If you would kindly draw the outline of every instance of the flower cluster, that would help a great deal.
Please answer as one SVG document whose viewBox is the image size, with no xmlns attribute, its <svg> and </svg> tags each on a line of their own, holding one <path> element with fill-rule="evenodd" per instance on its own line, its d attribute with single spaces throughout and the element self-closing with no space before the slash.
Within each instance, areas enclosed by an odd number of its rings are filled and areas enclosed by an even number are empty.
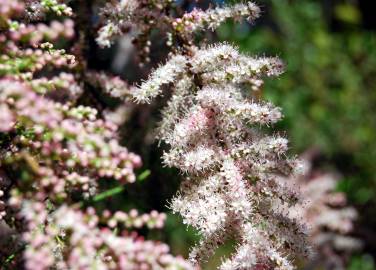
<svg viewBox="0 0 376 270">
<path fill-rule="evenodd" d="M 66 19 L 64 22 L 54 21 L 48 26 L 45 24 L 40 23 L 35 25 L 33 24 L 22 24 L 13 23 L 11 31 L 7 32 L 5 36 L 0 36 L 0 39 L 10 39 L 15 42 L 22 43 L 29 43 L 30 45 L 39 44 L 44 40 L 49 41 L 55 41 L 60 37 L 63 39 L 67 40 L 71 39 L 74 35 L 74 22 L 70 19 Z"/>
<path fill-rule="evenodd" d="M 52 171 L 46 168 L 42 172 L 38 169 L 38 173 L 44 176 L 34 196 L 42 199 L 46 196 L 44 189 L 55 188 L 55 195 L 66 197 L 65 190 L 81 184 L 84 191 L 90 191 L 90 178 L 107 177 L 113 177 L 123 182 L 134 182 L 133 168 L 140 166 L 140 158 L 132 153 L 128 153 L 127 149 L 119 145 L 116 139 L 116 127 L 111 123 L 96 119 L 97 110 L 87 107 L 80 106 L 72 108 L 42 97 L 26 86 L 19 82 L 7 80 L 1 80 L 0 85 L 0 99 L 2 107 L 6 112 L 7 117 L 0 129 L 9 133 L 13 132 L 20 133 L 9 143 L 14 146 L 12 150 L 5 153 L 4 163 L 12 164 L 21 157 L 23 148 L 27 148 L 29 153 L 29 161 L 36 155 L 39 162 L 45 165 L 49 164 L 53 167 L 57 166 L 58 170 Z"/>
<path fill-rule="evenodd" d="M 166 218 L 165 214 L 153 211 L 149 214 L 140 214 L 134 209 L 128 213 L 120 211 L 111 212 L 106 210 L 99 212 L 88 206 L 94 202 L 93 198 L 101 189 L 100 182 L 112 180 L 121 185 L 132 183 L 136 180 L 134 169 L 141 167 L 141 158 L 120 144 L 117 132 L 118 125 L 90 100 L 92 94 L 87 90 L 93 87 L 114 97 L 124 96 L 130 91 L 125 83 L 118 78 L 99 72 L 89 71 L 85 61 L 81 34 L 85 33 L 82 24 L 75 25 L 72 8 L 62 1 L 50 0 L 9 1 L 0 1 L 0 123 L 0 216 L 1 236 L 4 231 L 9 232 L 6 241 L 0 241 L 0 264 L 15 269 L 193 269 L 191 265 L 182 258 L 172 256 L 167 245 L 154 241 L 144 240 L 136 230 L 144 226 L 150 229 L 161 229 Z"/>
<path fill-rule="evenodd" d="M 123 100 L 124 101 L 128 101 L 131 96 L 132 90 L 136 88 L 129 85 L 124 81 L 117 76 L 112 76 L 103 72 L 90 71 L 86 75 L 88 81 L 92 86 L 101 88 L 104 92 L 111 97 Z"/>
<path fill-rule="evenodd" d="M 189 175 L 182 184 L 180 192 L 171 202 L 172 211 L 182 214 L 185 223 L 194 227 L 200 232 L 203 238 L 190 254 L 191 261 L 197 263 L 210 257 L 218 246 L 227 239 L 236 239 L 239 245 L 232 257 L 224 261 L 219 269 L 294 269 L 290 256 L 294 254 L 309 255 L 309 246 L 306 240 L 306 230 L 300 219 L 289 216 L 289 208 L 299 200 L 297 193 L 278 180 L 278 175 L 290 175 L 296 172 L 299 163 L 294 159 L 286 159 L 287 139 L 278 135 L 263 135 L 260 126 L 269 126 L 279 121 L 282 117 L 281 111 L 271 104 L 256 100 L 253 93 L 260 88 L 263 77 L 280 75 L 283 66 L 277 58 L 255 58 L 240 54 L 235 47 L 225 44 L 219 44 L 213 46 L 198 48 L 188 56 L 182 54 L 173 56 L 162 66 L 155 70 L 147 81 L 142 84 L 134 94 L 135 99 L 140 102 L 146 102 L 161 93 L 163 86 L 171 85 L 172 96 L 163 112 L 159 130 L 159 138 L 170 146 L 170 150 L 164 154 L 163 158 L 166 165 L 178 168 Z M 247 85 L 254 91 L 247 89 Z"/>
<path fill-rule="evenodd" d="M 219 27 L 222 22 L 228 19 L 232 19 L 239 20 L 243 18 L 247 18 L 250 22 L 257 18 L 260 14 L 260 10 L 258 6 L 251 2 L 247 2 L 246 4 L 239 3 L 232 6 L 225 7 L 221 8 L 210 9 L 205 11 L 197 9 L 195 9 L 189 13 L 184 14 L 182 18 L 178 18 L 173 22 L 173 26 L 177 32 L 184 32 L 185 35 L 190 35 L 190 33 L 200 30 L 207 29 L 214 30 Z"/>
<path fill-rule="evenodd" d="M 36 72 L 41 71 L 47 67 L 63 68 L 72 69 L 76 67 L 77 63 L 74 55 L 68 54 L 62 49 L 60 50 L 54 49 L 51 43 L 44 43 L 40 45 L 40 48 L 33 49 L 29 48 L 21 50 L 16 43 L 9 41 L 5 45 L 3 49 L 4 54 L 0 55 L 0 76 L 8 75 L 17 78 L 26 79 L 30 80 Z"/>
<path fill-rule="evenodd" d="M 303 199 L 291 208 L 289 215 L 293 218 L 302 218 L 309 226 L 309 240 L 315 249 L 315 257 L 312 258 L 320 261 L 320 265 L 338 269 L 345 269 L 346 254 L 350 254 L 353 250 L 358 250 L 362 245 L 360 240 L 351 236 L 357 216 L 357 211 L 352 207 L 346 205 L 346 194 L 336 191 L 336 186 L 340 177 L 334 173 L 322 172 L 317 169 L 313 168 L 311 160 L 314 156 L 308 152 L 302 156 L 307 168 L 306 172 L 298 177 L 283 178 L 279 179 L 292 187 L 299 188 Z"/>
<path fill-rule="evenodd" d="M 118 37 L 127 33 L 139 31 L 140 32 L 134 40 L 134 43 L 138 46 L 140 55 L 143 61 L 148 61 L 148 54 L 150 50 L 150 45 L 149 36 L 154 29 L 158 28 L 160 29 L 164 27 L 168 18 L 166 11 L 170 8 L 173 1 L 169 0 L 159 0 L 155 1 L 145 0 L 140 1 L 130 0 L 123 0 L 119 1 L 114 1 L 106 4 L 106 6 L 101 9 L 101 16 L 104 25 L 98 30 L 98 36 L 96 40 L 99 45 L 103 47 L 110 47 L 114 40 Z"/>
<path fill-rule="evenodd" d="M 70 8 L 67 4 L 63 3 L 68 1 L 60 0 L 41 0 L 37 1 L 33 0 L 25 0 L 26 8 L 26 15 L 28 19 L 32 20 L 36 20 L 44 18 L 45 14 L 48 13 L 53 13 L 59 16 L 63 15 L 66 16 L 71 16 L 73 15 L 73 11 L 71 7 Z"/>
<path fill-rule="evenodd" d="M 130 27 L 133 21 L 133 16 L 139 6 L 138 1 L 129 0 L 131 1 L 123 0 L 119 2 L 111 2 L 106 5 L 106 7 L 102 8 L 102 16 L 105 20 L 105 25 L 100 28 L 98 32 L 98 36 L 96 40 L 99 45 L 103 47 L 109 47 L 113 41 L 113 39 L 125 33 L 130 30 Z"/>
<path fill-rule="evenodd" d="M 27 269 L 49 269 L 53 267 L 60 269 L 128 269 L 132 270 L 147 269 L 193 269 L 186 261 L 179 257 L 174 257 L 168 253 L 169 249 L 167 245 L 157 242 L 147 241 L 133 233 L 125 233 L 121 235 L 116 235 L 109 229 L 115 226 L 99 229 L 100 223 L 104 222 L 99 219 L 94 210 L 90 208 L 85 212 L 79 211 L 63 205 L 50 214 L 43 203 L 34 203 L 26 202 L 23 214 L 27 221 L 28 231 L 23 234 L 23 239 L 29 243 L 25 252 Z M 154 220 L 160 221 L 158 213 L 151 213 L 151 215 L 143 216 L 144 222 L 148 224 Z M 116 216 L 121 219 L 135 216 L 133 211 L 128 215 L 123 212 L 118 212 Z M 41 228 L 40 223 L 46 219 L 49 219 L 48 225 Z M 143 224 L 134 223 L 139 227 Z"/>
<path fill-rule="evenodd" d="M 155 29 L 161 30 L 161 34 L 166 41 L 166 44 L 172 48 L 177 47 L 181 47 L 192 49 L 194 38 L 194 33 L 206 29 L 215 30 L 224 21 L 231 18 L 237 20 L 244 18 L 252 21 L 258 17 L 260 12 L 259 7 L 249 1 L 247 4 L 237 4 L 232 6 L 203 10 L 196 8 L 192 11 L 188 13 L 181 12 L 182 9 L 174 1 L 168 0 L 159 0 L 155 1 L 147 0 L 138 1 L 130 0 L 122 0 L 108 3 L 101 11 L 102 26 L 99 30 L 97 40 L 98 44 L 103 47 L 109 47 L 119 36 L 130 33 L 133 37 L 133 43 L 137 46 L 141 61 L 147 62 L 150 60 L 149 55 L 151 44 L 151 36 Z"/>
</svg>

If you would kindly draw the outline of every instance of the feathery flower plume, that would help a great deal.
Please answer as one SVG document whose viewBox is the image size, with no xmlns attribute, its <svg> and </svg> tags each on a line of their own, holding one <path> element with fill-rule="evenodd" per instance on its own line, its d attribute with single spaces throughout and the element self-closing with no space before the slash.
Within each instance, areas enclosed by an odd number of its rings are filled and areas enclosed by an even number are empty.
<svg viewBox="0 0 376 270">
<path fill-rule="evenodd" d="M 150 77 L 134 94 L 137 100 L 147 102 L 161 93 L 163 84 L 171 83 L 172 98 L 163 112 L 164 117 L 160 123 L 159 138 L 170 146 L 170 150 L 164 154 L 163 159 L 168 166 L 176 167 L 189 175 L 182 184 L 180 192 L 171 202 L 172 211 L 182 214 L 185 223 L 197 229 L 203 238 L 191 252 L 190 258 L 196 264 L 212 255 L 217 247 L 227 239 L 236 239 L 239 245 L 233 256 L 224 262 L 220 269 L 255 269 L 259 267 L 278 269 L 294 269 L 291 259 L 292 254 L 309 255 L 309 250 L 304 225 L 300 224 L 299 218 L 289 216 L 287 206 L 294 204 L 298 199 L 295 192 L 289 192 L 285 185 L 278 180 L 278 175 L 292 175 L 297 165 L 297 160 L 285 158 L 288 148 L 286 139 L 278 135 L 266 136 L 260 131 L 260 126 L 271 126 L 282 118 L 281 110 L 271 104 L 257 101 L 243 85 L 248 84 L 255 90 L 259 89 L 255 82 L 269 76 L 276 76 L 280 74 L 283 66 L 279 60 L 274 58 L 253 58 L 240 54 L 237 49 L 227 44 L 220 44 L 196 49 L 188 60 L 177 63 L 167 62 L 165 66 L 159 67 Z M 165 75 L 160 75 L 164 69 L 175 71 Z M 185 58 L 181 55 L 175 55 L 170 59 Z"/>
</svg>

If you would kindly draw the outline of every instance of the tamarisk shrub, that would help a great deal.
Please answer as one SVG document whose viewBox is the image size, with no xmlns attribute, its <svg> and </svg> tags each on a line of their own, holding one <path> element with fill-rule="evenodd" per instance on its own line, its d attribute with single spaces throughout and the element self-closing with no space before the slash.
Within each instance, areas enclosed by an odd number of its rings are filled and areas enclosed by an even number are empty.
<svg viewBox="0 0 376 270">
<path fill-rule="evenodd" d="M 72 9 L 65 3 L 54 0 L 28 1 L 0 0 L 0 202 L 0 221 L 1 235 L 8 234 L 5 241 L 0 241 L 0 262 L 2 269 L 135 269 L 194 269 L 183 258 L 171 256 L 167 244 L 146 240 L 135 231 L 143 226 L 150 229 L 163 227 L 165 214 L 153 211 L 149 214 L 138 214 L 137 210 L 132 210 L 128 213 L 120 211 L 112 213 L 108 210 L 97 211 L 92 207 L 87 207 L 94 195 L 100 191 L 99 180 L 116 179 L 121 185 L 132 183 L 136 180 L 134 169 L 141 166 L 141 158 L 119 143 L 116 122 L 102 117 L 104 113 L 96 108 L 83 105 L 85 89 L 90 84 L 106 93 L 119 95 L 126 84 L 112 76 L 87 70 L 84 54 L 85 47 L 82 43 L 85 38 L 76 36 L 82 34 L 87 26 L 75 25 L 73 14 L 80 16 L 81 11 Z M 69 46 L 71 50 L 62 49 Z"/>
<path fill-rule="evenodd" d="M 278 58 L 252 57 L 240 53 L 236 47 L 229 44 L 197 45 L 197 33 L 215 29 L 227 19 L 254 21 L 260 14 L 259 6 L 249 2 L 203 10 L 196 8 L 188 12 L 172 0 L 70 1 L 44 0 L 0 0 L 0 113 L 1 156 L 0 161 L 0 218 L 16 235 L 11 240 L 22 246 L 23 258 L 12 252 L 6 261 L 16 255 L 15 266 L 32 269 L 193 269 L 213 254 L 218 246 L 228 239 L 236 239 L 236 251 L 221 264 L 220 269 L 293 269 L 294 256 L 308 255 L 309 251 L 304 225 L 300 223 L 300 217 L 291 215 L 290 208 L 299 201 L 298 192 L 279 180 L 281 176 L 289 177 L 300 169 L 300 163 L 293 158 L 287 158 L 288 140 L 279 134 L 269 134 L 265 131 L 283 117 L 280 109 L 257 98 L 265 77 L 277 77 L 283 72 L 283 64 Z M 171 97 L 163 111 L 157 137 L 170 148 L 163 156 L 165 165 L 179 168 L 187 177 L 178 193 L 171 201 L 172 210 L 181 214 L 185 223 L 194 227 L 201 233 L 203 239 L 191 250 L 190 259 L 194 266 L 181 258 L 170 255 L 166 245 L 144 239 L 131 231 L 144 225 L 150 228 L 161 228 L 165 216 L 156 212 L 139 216 L 137 212 L 98 212 L 92 207 L 84 207 L 82 201 L 88 202 L 99 190 L 98 180 L 112 178 L 123 184 L 135 182 L 134 169 L 141 165 L 140 157 L 130 152 L 118 142 L 116 129 L 119 117 L 112 117 L 93 102 L 83 102 L 91 93 L 91 87 L 126 103 L 131 100 L 148 103 L 166 89 L 170 90 Z M 97 29 L 96 42 L 100 47 L 110 47 L 120 35 L 131 35 L 141 63 L 150 61 L 151 38 L 157 31 L 171 51 L 167 61 L 152 72 L 147 80 L 136 88 L 104 71 L 90 70 L 87 49 L 90 45 L 90 34 Z M 93 17 L 85 18 L 87 12 L 92 12 Z"/>
<path fill-rule="evenodd" d="M 172 95 L 162 114 L 158 138 L 170 146 L 168 151 L 163 154 L 163 161 L 167 166 L 179 168 L 188 178 L 182 183 L 180 191 L 171 201 L 172 210 L 181 214 L 185 223 L 194 227 L 201 233 L 202 239 L 190 254 L 191 261 L 196 264 L 210 257 L 226 239 L 236 239 L 237 245 L 235 253 L 223 262 L 219 269 L 294 269 L 292 260 L 295 255 L 309 255 L 310 248 L 306 239 L 306 230 L 299 217 L 289 216 L 289 210 L 299 199 L 298 193 L 278 179 L 279 175 L 289 176 L 300 170 L 300 163 L 293 158 L 286 158 L 288 140 L 278 134 L 266 135 L 263 128 L 271 126 L 282 118 L 281 110 L 270 103 L 257 100 L 255 93 L 262 87 L 264 77 L 275 77 L 283 72 L 283 63 L 278 58 L 252 57 L 241 54 L 236 47 L 226 44 L 195 46 L 193 40 L 193 32 L 206 28 L 215 29 L 225 18 L 232 17 L 237 19 L 241 16 L 246 17 L 250 20 L 257 18 L 260 12 L 258 7 L 250 2 L 229 7 L 210 9 L 204 11 L 196 9 L 173 21 L 174 34 L 186 41 L 180 50 L 175 50 L 166 62 L 151 73 L 148 79 L 140 85 L 139 89 L 131 93 L 136 101 L 149 103 L 154 98 L 162 93 L 163 88 L 168 88 Z"/>
</svg>

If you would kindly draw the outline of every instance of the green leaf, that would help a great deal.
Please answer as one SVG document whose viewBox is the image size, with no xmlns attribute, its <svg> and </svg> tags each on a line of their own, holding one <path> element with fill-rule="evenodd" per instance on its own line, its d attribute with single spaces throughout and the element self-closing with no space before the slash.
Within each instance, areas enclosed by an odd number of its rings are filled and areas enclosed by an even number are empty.
<svg viewBox="0 0 376 270">
<path fill-rule="evenodd" d="M 126 188 L 123 186 L 117 186 L 94 196 L 93 201 L 96 202 L 103 200 L 107 198 L 118 194 L 122 192 Z M 137 180 L 140 181 L 144 181 L 151 173 L 151 171 L 147 169 L 137 176 Z"/>
<path fill-rule="evenodd" d="M 110 189 L 99 194 L 95 196 L 94 195 L 93 201 L 96 202 L 100 201 L 107 198 L 115 195 L 120 193 L 124 190 L 124 186 L 117 186 L 117 187 Z"/>
<path fill-rule="evenodd" d="M 138 181 L 143 181 L 148 177 L 150 176 L 151 172 L 148 168 L 147 170 L 143 171 L 137 178 Z"/>
</svg>

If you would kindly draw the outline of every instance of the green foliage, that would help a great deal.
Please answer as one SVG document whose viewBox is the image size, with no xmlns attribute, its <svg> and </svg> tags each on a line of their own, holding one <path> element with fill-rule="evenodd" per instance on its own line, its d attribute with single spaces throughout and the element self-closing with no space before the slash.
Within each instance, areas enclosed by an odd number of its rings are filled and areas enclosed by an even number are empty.
<svg viewBox="0 0 376 270">
<path fill-rule="evenodd" d="M 351 263 L 348 268 L 348 270 L 375 270 L 376 268 L 374 260 L 370 255 L 366 254 L 365 255 L 359 256 L 354 256 L 352 259 Z"/>
</svg>

